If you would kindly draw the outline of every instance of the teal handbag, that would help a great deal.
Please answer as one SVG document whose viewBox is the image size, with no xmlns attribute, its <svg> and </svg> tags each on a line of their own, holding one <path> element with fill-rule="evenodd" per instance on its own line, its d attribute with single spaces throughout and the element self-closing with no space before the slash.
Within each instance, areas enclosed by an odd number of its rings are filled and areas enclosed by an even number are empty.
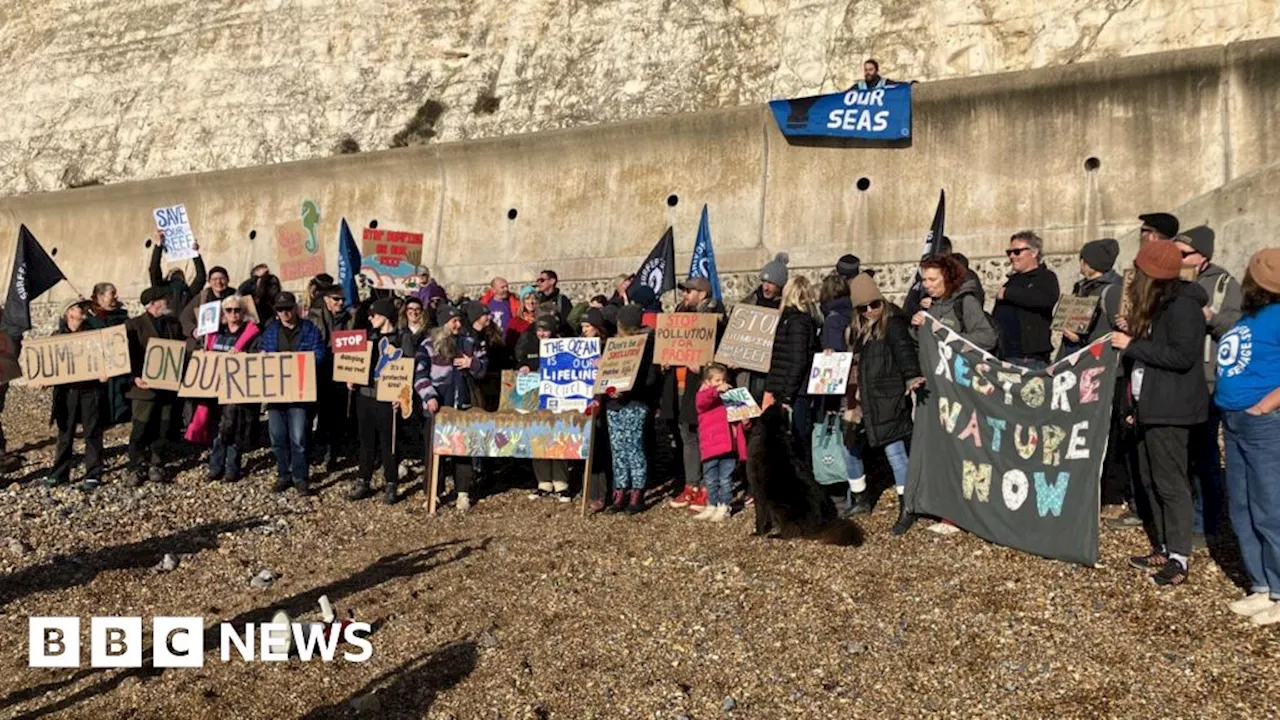
<svg viewBox="0 0 1280 720">
<path fill-rule="evenodd" d="M 824 421 L 813 428 L 812 435 L 812 461 L 814 477 L 819 484 L 830 485 L 848 483 L 848 473 L 843 443 L 843 433 L 840 427 L 839 414 L 828 413 Z"/>
</svg>

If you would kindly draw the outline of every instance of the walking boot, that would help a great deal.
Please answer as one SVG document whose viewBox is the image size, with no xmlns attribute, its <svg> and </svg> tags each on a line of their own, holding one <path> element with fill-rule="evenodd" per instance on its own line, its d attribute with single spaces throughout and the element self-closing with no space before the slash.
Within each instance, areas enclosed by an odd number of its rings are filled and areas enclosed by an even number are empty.
<svg viewBox="0 0 1280 720">
<path fill-rule="evenodd" d="M 890 531 L 891 535 L 898 536 L 902 535 L 909 531 L 918 519 L 918 516 L 908 511 L 902 496 L 899 496 L 899 515 L 898 519 L 892 527 Z"/>
<path fill-rule="evenodd" d="M 284 493 L 293 486 L 292 480 L 289 477 L 281 476 L 277 480 L 273 487 L 273 492 L 278 493 Z"/>
<path fill-rule="evenodd" d="M 861 515 L 870 514 L 872 511 L 872 507 L 869 501 L 867 492 L 852 493 L 851 503 L 843 514 L 845 518 Z"/>
<path fill-rule="evenodd" d="M 629 502 L 626 510 L 627 514 L 633 515 L 641 513 L 644 509 L 643 491 L 634 489 L 629 492 Z"/>
<path fill-rule="evenodd" d="M 626 491 L 619 489 L 613 491 L 610 503 L 606 506 L 605 511 L 609 513 L 616 513 L 620 512 L 626 508 Z"/>
<path fill-rule="evenodd" d="M 349 501 L 358 501 L 366 499 L 372 495 L 373 493 L 367 480 L 359 480 L 354 483 L 346 496 Z"/>
<path fill-rule="evenodd" d="M 387 505 L 393 505 L 397 503 L 399 499 L 396 483 L 386 483 L 384 489 L 383 502 Z"/>
</svg>

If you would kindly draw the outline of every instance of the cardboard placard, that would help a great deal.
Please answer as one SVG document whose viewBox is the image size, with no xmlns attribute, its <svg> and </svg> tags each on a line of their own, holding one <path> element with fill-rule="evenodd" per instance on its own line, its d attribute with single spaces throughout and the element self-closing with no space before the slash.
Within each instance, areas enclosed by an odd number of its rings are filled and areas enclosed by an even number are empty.
<svg viewBox="0 0 1280 720">
<path fill-rule="evenodd" d="M 602 354 L 593 389 L 594 394 L 601 394 L 611 389 L 621 392 L 629 391 L 634 385 L 637 373 L 640 367 L 649 338 L 649 333 L 643 333 L 638 335 L 608 338 Z"/>
<path fill-rule="evenodd" d="M 810 372 L 808 387 L 808 395 L 841 395 L 845 394 L 853 356 L 851 352 L 824 354 L 822 353 L 815 354 Z"/>
<path fill-rule="evenodd" d="M 214 398 L 218 397 L 221 381 L 222 368 L 220 362 L 225 353 L 208 351 L 193 351 L 186 365 L 178 392 L 178 396 L 184 398 Z"/>
<path fill-rule="evenodd" d="M 552 338 L 540 340 L 540 367 L 539 408 L 557 412 L 585 410 L 592 397 L 600 356 L 600 338 Z"/>
<path fill-rule="evenodd" d="M 420 264 L 423 251 L 423 234 L 404 231 L 389 230 L 384 227 L 374 228 L 364 228 L 361 243 L 361 258 L 360 273 L 367 277 L 372 287 L 407 291 L 416 288 L 416 268 Z"/>
<path fill-rule="evenodd" d="M 331 348 L 334 353 L 349 353 L 358 354 L 368 350 L 367 331 L 363 330 L 334 330 L 331 335 Z"/>
<path fill-rule="evenodd" d="M 195 240 L 184 203 L 171 206 L 153 209 L 153 217 L 157 230 L 162 235 L 165 261 L 169 263 L 179 262 L 193 258 L 199 255 L 198 251 L 194 248 Z"/>
<path fill-rule="evenodd" d="M 131 373 L 131 365 L 127 333 L 123 324 L 104 329 L 69 333 L 28 341 L 22 347 L 20 364 L 27 382 L 35 388 L 113 377 Z"/>
<path fill-rule="evenodd" d="M 371 363 L 371 351 L 366 342 L 363 352 L 344 352 L 334 354 L 332 379 L 334 382 L 351 383 L 357 385 L 368 385 Z"/>
<path fill-rule="evenodd" d="M 774 337 L 781 314 L 779 310 L 742 304 L 738 304 L 733 308 L 726 331 L 715 357 L 716 361 L 731 367 L 764 373 L 770 370 Z"/>
<path fill-rule="evenodd" d="M 1127 319 L 1132 311 L 1130 296 L 1130 289 L 1135 277 L 1135 271 L 1132 267 L 1122 272 L 1121 296 L 1118 315 Z M 1179 279 L 1190 282 L 1195 282 L 1198 277 L 1198 268 L 1183 266 L 1180 271 Z"/>
<path fill-rule="evenodd" d="M 286 403 L 312 403 L 316 398 L 315 356 L 312 352 L 286 352 L 282 353 L 220 353 L 221 376 L 218 398 L 219 404 Z"/>
<path fill-rule="evenodd" d="M 517 371 L 511 370 L 504 370 L 501 374 L 501 393 L 499 403 L 499 412 L 507 410 L 524 413 L 538 410 L 540 377 L 536 372 L 521 374 Z"/>
<path fill-rule="evenodd" d="M 185 341 L 150 338 L 144 354 L 142 378 L 151 390 L 177 391 L 181 388 L 186 349 Z"/>
<path fill-rule="evenodd" d="M 325 261 L 317 244 L 314 251 L 308 248 L 308 240 L 314 242 L 314 238 L 302 220 L 294 220 L 277 227 L 276 234 L 278 263 L 279 267 L 278 276 L 282 281 L 308 279 L 325 271 Z"/>
<path fill-rule="evenodd" d="M 1099 300 L 1098 296 L 1080 297 L 1069 295 L 1062 295 L 1059 300 L 1054 312 L 1052 330 L 1067 330 L 1079 335 L 1085 333 L 1088 329 Z"/>
<path fill-rule="evenodd" d="M 654 362 L 661 366 L 683 366 L 698 370 L 714 360 L 718 315 L 707 313 L 664 313 L 657 316 L 656 323 Z"/>
<path fill-rule="evenodd" d="M 739 422 L 758 417 L 762 414 L 762 410 L 746 388 L 733 388 L 721 393 L 721 399 L 725 403 L 729 422 Z"/>
<path fill-rule="evenodd" d="M 377 398 L 378 402 L 393 402 L 399 400 L 402 389 L 413 385 L 414 360 L 410 358 L 402 358 L 385 363 L 378 377 L 376 386 Z"/>
<path fill-rule="evenodd" d="M 221 301 L 217 300 L 202 304 L 198 307 L 197 321 L 197 327 L 195 333 L 195 337 L 202 337 L 215 332 L 219 329 L 221 316 Z"/>
</svg>

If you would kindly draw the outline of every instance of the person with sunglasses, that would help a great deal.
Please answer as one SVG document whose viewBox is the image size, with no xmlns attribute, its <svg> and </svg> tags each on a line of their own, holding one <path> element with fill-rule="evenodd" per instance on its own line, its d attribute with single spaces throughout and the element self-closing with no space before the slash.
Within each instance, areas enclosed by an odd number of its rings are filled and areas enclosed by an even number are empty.
<svg viewBox="0 0 1280 720">
<path fill-rule="evenodd" d="M 241 460 L 243 452 L 250 448 L 257 425 L 258 407 L 238 404 L 219 405 L 214 399 L 199 401 L 188 430 L 187 439 L 193 440 L 213 433 L 207 480 L 214 481 L 237 482 L 242 475 Z M 203 337 L 203 349 L 214 352 L 245 353 L 258 351 L 259 326 L 246 316 L 240 298 L 232 295 L 222 300 L 222 320 L 218 330 Z"/>
<path fill-rule="evenodd" d="M 1214 395 L 1216 387 L 1219 341 L 1242 317 L 1243 294 L 1240 283 L 1225 269 L 1212 262 L 1215 246 L 1215 232 L 1207 226 L 1202 225 L 1187 230 L 1175 237 L 1175 244 L 1181 253 L 1184 277 L 1193 272 L 1196 284 L 1207 294 L 1208 304 L 1201 309 L 1205 322 L 1203 364 L 1209 394 Z M 1220 434 L 1221 418 L 1215 404 L 1210 403 L 1209 416 L 1206 422 L 1192 429 L 1191 444 L 1192 469 L 1200 482 L 1193 487 L 1195 517 L 1193 524 L 1193 544 L 1197 550 L 1205 546 L 1219 534 L 1226 494 L 1218 439 Z"/>
<path fill-rule="evenodd" d="M 1168 213 L 1159 212 L 1143 214 L 1138 217 L 1141 222 L 1139 233 L 1140 243 L 1145 243 L 1151 240 L 1173 240 L 1178 234 L 1180 224 L 1178 218 Z"/>
<path fill-rule="evenodd" d="M 1051 330 L 1054 309 L 1059 299 L 1059 283 L 1056 274 L 1042 262 L 1043 241 L 1033 232 L 1025 230 L 1012 235 L 1006 254 L 1013 270 L 998 293 L 992 313 L 999 333 L 999 359 L 1033 370 L 1047 367 L 1053 350 Z"/>
<path fill-rule="evenodd" d="M 553 303 L 558 316 L 562 320 L 561 334 L 571 334 L 572 329 L 568 324 L 568 318 L 573 309 L 573 305 L 569 298 L 562 293 L 558 287 L 558 276 L 555 271 L 547 269 L 542 271 L 535 282 L 540 303 Z"/>
<path fill-rule="evenodd" d="M 907 532 L 917 518 L 907 511 L 903 502 L 908 463 L 907 445 L 913 430 L 911 392 L 923 385 L 924 379 L 918 360 L 916 343 L 902 309 L 884 299 L 872 276 L 861 274 L 850 280 L 850 295 L 854 308 L 853 318 L 845 333 L 847 348 L 855 354 L 845 395 L 845 442 L 853 500 L 849 515 L 870 513 L 863 459 L 864 447 L 883 449 L 893 473 L 899 504 L 899 518 L 890 532 L 896 536 Z"/>
</svg>

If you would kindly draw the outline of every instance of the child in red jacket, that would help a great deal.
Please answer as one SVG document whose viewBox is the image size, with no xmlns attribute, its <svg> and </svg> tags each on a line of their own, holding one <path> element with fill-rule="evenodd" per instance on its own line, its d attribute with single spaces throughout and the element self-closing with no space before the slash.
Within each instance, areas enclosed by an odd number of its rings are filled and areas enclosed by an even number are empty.
<svg viewBox="0 0 1280 720">
<path fill-rule="evenodd" d="M 704 481 L 708 492 L 707 506 L 694 518 L 721 522 L 729 517 L 732 492 L 732 477 L 741 453 L 745 451 L 741 423 L 730 423 L 726 407 L 720 393 L 733 387 L 727 382 L 728 367 L 713 362 L 703 373 L 703 381 L 695 399 L 698 418 L 698 433 Z"/>
</svg>

